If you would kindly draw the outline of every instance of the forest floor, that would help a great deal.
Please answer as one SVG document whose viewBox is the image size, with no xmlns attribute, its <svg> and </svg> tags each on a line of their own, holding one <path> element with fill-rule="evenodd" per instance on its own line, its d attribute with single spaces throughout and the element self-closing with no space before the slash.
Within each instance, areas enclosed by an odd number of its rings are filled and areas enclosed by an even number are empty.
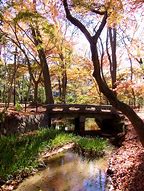
<svg viewBox="0 0 144 191">
<path fill-rule="evenodd" d="M 110 164 L 109 169 L 108 171 L 111 178 L 111 182 L 112 186 L 109 190 L 116 191 L 144 191 L 144 149 L 141 144 L 132 125 L 128 124 L 127 129 L 128 127 L 128 131 L 127 133 L 124 141 L 121 147 L 117 149 L 116 150 L 113 154 L 110 160 Z M 142 113 L 137 113 L 141 116 L 140 117 L 144 119 L 144 112 L 140 112 Z"/>
<path fill-rule="evenodd" d="M 7 113 L 12 114 L 10 113 L 14 113 L 20 115 L 27 115 L 38 114 L 42 113 L 46 111 L 46 107 L 41 106 L 37 107 L 32 106 L 28 104 L 27 104 L 25 109 L 25 104 L 21 104 L 21 106 L 22 106 L 19 110 L 15 108 L 17 107 L 12 105 L 14 104 L 10 104 L 10 105 L 7 110 Z M 1 113 L 4 109 L 5 108 L 3 103 L 0 103 L 0 111 Z"/>
</svg>

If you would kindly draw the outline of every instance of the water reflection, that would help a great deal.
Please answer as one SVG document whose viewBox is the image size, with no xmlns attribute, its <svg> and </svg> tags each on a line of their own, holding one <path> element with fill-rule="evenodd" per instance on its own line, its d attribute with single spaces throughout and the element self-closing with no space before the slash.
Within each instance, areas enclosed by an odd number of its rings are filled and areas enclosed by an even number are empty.
<svg viewBox="0 0 144 191">
<path fill-rule="evenodd" d="M 50 159 L 48 163 L 47 169 L 44 169 L 46 170 L 40 172 L 32 177 L 29 178 L 22 183 L 17 190 L 18 191 L 71 191 L 105 191 L 106 174 L 105 173 L 107 167 L 107 163 L 105 159 L 96 160 L 92 161 L 88 161 L 82 158 L 76 154 L 71 152 L 66 152 Z"/>
</svg>

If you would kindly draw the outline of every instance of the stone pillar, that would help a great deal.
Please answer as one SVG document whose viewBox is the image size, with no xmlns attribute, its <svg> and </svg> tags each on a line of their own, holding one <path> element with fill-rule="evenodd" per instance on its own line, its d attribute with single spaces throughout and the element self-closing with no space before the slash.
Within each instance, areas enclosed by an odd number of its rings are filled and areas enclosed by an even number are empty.
<svg viewBox="0 0 144 191">
<path fill-rule="evenodd" d="M 83 136 L 85 131 L 85 117 L 84 116 L 80 116 L 79 121 L 79 128 L 80 132 L 78 133 L 82 136 Z"/>
<path fill-rule="evenodd" d="M 84 135 L 85 127 L 85 117 L 83 116 L 78 116 L 80 117 L 76 117 L 75 120 L 75 127 L 74 131 L 75 133 L 80 135 Z"/>
<path fill-rule="evenodd" d="M 77 134 L 79 134 L 79 117 L 76 117 L 74 120 L 74 125 L 75 125 L 74 129 L 74 133 Z"/>
<path fill-rule="evenodd" d="M 48 128 L 51 128 L 51 116 L 49 115 L 47 119 L 48 124 Z"/>
</svg>

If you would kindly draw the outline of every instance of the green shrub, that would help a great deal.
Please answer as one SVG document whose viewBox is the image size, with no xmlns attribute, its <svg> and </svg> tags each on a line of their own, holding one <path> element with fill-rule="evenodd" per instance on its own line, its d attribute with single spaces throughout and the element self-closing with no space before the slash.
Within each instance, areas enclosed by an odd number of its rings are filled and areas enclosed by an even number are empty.
<svg viewBox="0 0 144 191">
<path fill-rule="evenodd" d="M 55 137 L 56 138 L 52 140 L 52 147 L 58 147 L 63 145 L 67 143 L 76 141 L 76 137 L 74 136 L 75 135 L 62 133 L 58 135 Z"/>
<path fill-rule="evenodd" d="M 82 137 L 77 140 L 77 144 L 81 146 L 83 149 L 97 151 L 95 152 L 100 152 L 104 150 L 108 146 L 108 142 L 104 139 L 100 138 L 87 138 L 83 137 L 82 139 Z"/>
<path fill-rule="evenodd" d="M 20 103 L 16 103 L 15 108 L 16 111 L 21 111 L 23 108 L 21 104 Z"/>
</svg>

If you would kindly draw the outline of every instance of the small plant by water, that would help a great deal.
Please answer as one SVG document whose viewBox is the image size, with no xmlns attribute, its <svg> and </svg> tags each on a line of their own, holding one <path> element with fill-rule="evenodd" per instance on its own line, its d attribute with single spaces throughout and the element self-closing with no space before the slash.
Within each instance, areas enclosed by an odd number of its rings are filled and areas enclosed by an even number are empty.
<svg viewBox="0 0 144 191">
<path fill-rule="evenodd" d="M 107 140 L 106 140 L 102 138 L 88 138 L 82 137 L 78 139 L 77 140 L 78 145 L 84 149 L 88 150 L 97 151 L 95 152 L 100 152 L 104 150 L 107 146 L 108 144 Z"/>
<path fill-rule="evenodd" d="M 48 150 L 61 146 L 67 143 L 74 142 L 79 145 L 83 148 L 89 150 L 102 151 L 106 148 L 108 143 L 103 139 L 95 138 L 97 139 L 84 138 L 70 134 L 66 134 L 66 133 L 51 129 L 42 129 L 40 130 L 28 133 L 23 135 L 11 136 L 6 137 L 4 136 L 0 137 L 0 179 L 7 180 L 12 176 L 19 172 L 20 172 L 26 169 L 32 170 L 32 169 L 37 167 L 38 165 L 38 157 L 41 152 L 47 149 Z"/>
<path fill-rule="evenodd" d="M 17 102 L 15 106 L 15 110 L 17 111 L 21 111 L 23 108 L 21 104 Z"/>
</svg>

